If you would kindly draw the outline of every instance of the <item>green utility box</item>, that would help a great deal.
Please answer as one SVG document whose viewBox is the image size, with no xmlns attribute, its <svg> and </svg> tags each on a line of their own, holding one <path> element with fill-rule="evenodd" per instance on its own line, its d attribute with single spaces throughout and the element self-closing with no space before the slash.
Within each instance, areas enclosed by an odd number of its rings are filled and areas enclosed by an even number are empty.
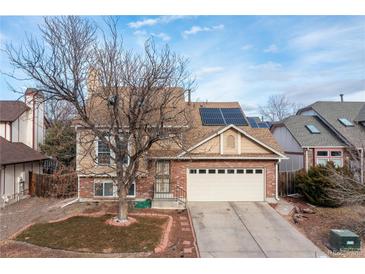
<svg viewBox="0 0 365 274">
<path fill-rule="evenodd" d="M 336 252 L 339 251 L 348 251 L 346 250 L 356 251 L 360 250 L 361 243 L 360 241 L 360 237 L 356 234 L 349 230 L 345 230 L 333 229 L 330 232 L 330 237 L 329 242 L 332 250 Z"/>
<path fill-rule="evenodd" d="M 149 199 L 145 199 L 147 200 L 139 200 L 134 202 L 134 207 L 137 208 L 151 208 L 151 200 Z"/>
</svg>

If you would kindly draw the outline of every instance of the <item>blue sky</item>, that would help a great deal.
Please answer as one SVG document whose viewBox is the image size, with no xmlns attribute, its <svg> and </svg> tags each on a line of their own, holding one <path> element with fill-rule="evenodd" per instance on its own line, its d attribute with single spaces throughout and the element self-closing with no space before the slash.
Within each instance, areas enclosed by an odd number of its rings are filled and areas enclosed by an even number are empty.
<svg viewBox="0 0 365 274">
<path fill-rule="evenodd" d="M 247 113 L 256 115 L 258 104 L 264 104 L 271 94 L 285 94 L 294 102 L 306 105 L 318 100 L 338 100 L 338 93 L 345 93 L 345 100 L 365 101 L 365 17 L 361 16 L 120 16 L 118 26 L 123 36 L 126 47 L 140 50 L 146 38 L 152 36 L 158 44 L 168 43 L 173 50 L 190 59 L 190 68 L 197 81 L 197 88 L 193 95 L 193 100 L 224 101 L 239 101 Z M 42 23 L 42 17 L 0 17 L 0 41 L 2 49 L 6 42 L 21 43 L 26 33 L 39 36 L 38 25 Z M 0 99 L 15 99 L 20 95 L 9 92 L 8 83 L 20 90 L 33 84 L 29 82 L 13 81 L 1 73 L 0 78 Z M 12 70 L 4 53 L 0 51 L 0 72 L 11 72 Z M 90 17 L 98 23 L 102 23 L 102 17 Z"/>
</svg>

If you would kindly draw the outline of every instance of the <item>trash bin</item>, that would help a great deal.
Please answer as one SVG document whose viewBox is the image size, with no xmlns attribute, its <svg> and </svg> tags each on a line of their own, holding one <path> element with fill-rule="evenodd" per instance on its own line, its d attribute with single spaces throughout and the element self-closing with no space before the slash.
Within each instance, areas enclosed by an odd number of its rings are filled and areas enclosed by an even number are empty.
<svg viewBox="0 0 365 274">
<path fill-rule="evenodd" d="M 147 200 L 141 200 L 137 201 L 136 200 L 134 204 L 135 208 L 151 208 L 151 200 L 149 199 L 145 199 Z"/>
</svg>

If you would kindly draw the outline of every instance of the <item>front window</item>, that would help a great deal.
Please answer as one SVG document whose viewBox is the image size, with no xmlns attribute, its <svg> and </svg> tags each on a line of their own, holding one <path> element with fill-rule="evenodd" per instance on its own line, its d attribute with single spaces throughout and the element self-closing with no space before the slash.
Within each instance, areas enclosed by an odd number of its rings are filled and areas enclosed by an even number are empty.
<svg viewBox="0 0 365 274">
<path fill-rule="evenodd" d="M 117 197 L 117 187 L 114 183 L 110 181 L 105 181 L 107 182 L 96 182 L 94 185 L 94 196 L 101 197 Z M 136 187 L 135 182 L 133 182 L 128 190 L 127 196 L 129 196 L 134 197 L 136 192 Z"/>
<path fill-rule="evenodd" d="M 157 161 L 156 164 L 156 179 L 155 177 L 156 183 L 156 192 L 159 193 L 169 193 L 170 191 L 170 168 L 169 161 Z"/>
<path fill-rule="evenodd" d="M 115 192 L 114 190 L 114 186 L 113 182 L 98 182 L 94 184 L 95 189 L 94 190 L 94 194 L 95 196 L 106 197 L 113 197 Z"/>
<path fill-rule="evenodd" d="M 325 166 L 329 161 L 333 162 L 336 167 L 341 167 L 343 166 L 342 151 L 340 150 L 317 150 L 316 153 L 316 164 Z"/>
</svg>

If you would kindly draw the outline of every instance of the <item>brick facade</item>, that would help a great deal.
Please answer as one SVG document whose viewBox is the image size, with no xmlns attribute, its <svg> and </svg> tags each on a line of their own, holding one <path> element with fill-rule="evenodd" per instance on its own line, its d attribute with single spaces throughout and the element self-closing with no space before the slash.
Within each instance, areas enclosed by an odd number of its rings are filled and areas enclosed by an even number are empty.
<svg viewBox="0 0 365 274">
<path fill-rule="evenodd" d="M 170 161 L 170 179 L 171 189 L 174 191 L 176 184 L 186 190 L 187 170 L 189 168 L 229 168 L 227 167 L 236 168 L 261 168 L 265 169 L 266 177 L 266 198 L 275 198 L 276 194 L 275 165 L 276 161 L 272 160 L 201 160 L 197 161 L 185 160 L 179 161 Z M 136 184 L 136 198 L 153 198 L 154 185 L 155 179 L 155 161 L 150 161 L 148 164 L 148 175 L 138 178 Z M 80 177 L 79 180 L 80 187 L 79 192 L 81 199 L 94 199 L 94 179 L 90 178 Z"/>
</svg>

